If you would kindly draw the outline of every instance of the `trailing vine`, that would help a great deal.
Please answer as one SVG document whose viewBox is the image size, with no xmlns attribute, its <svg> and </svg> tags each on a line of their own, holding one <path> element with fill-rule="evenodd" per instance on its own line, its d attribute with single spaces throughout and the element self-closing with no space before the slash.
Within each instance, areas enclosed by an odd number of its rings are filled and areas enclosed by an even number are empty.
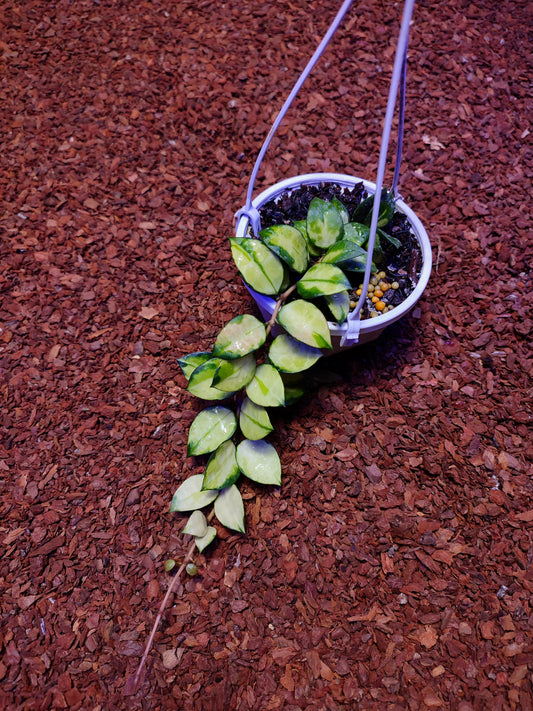
<svg viewBox="0 0 533 711">
<path fill-rule="evenodd" d="M 264 439 L 273 431 L 267 408 L 283 406 L 298 398 L 304 390 L 293 377 L 309 369 L 332 345 L 326 313 L 342 324 L 350 311 L 353 274 L 364 272 L 367 256 L 364 246 L 369 234 L 368 224 L 351 220 L 347 209 L 337 197 L 329 201 L 316 197 L 311 200 L 305 220 L 271 226 L 260 231 L 259 238 L 237 237 L 230 240 L 233 259 L 242 278 L 255 291 L 275 298 L 275 306 L 271 317 L 265 324 L 251 314 L 236 315 L 220 332 L 211 351 L 190 354 L 178 360 L 191 394 L 209 401 L 233 401 L 233 407 L 219 404 L 209 406 L 198 414 L 190 426 L 187 446 L 189 455 L 210 455 L 204 473 L 192 475 L 182 483 L 173 496 L 170 512 L 193 512 L 183 531 L 191 535 L 202 552 L 216 537 L 216 528 L 208 525 L 201 510 L 212 503 L 218 523 L 238 532 L 245 532 L 244 507 L 238 484 L 241 476 L 260 484 L 281 485 L 281 463 L 275 447 Z M 385 193 L 379 222 L 387 225 L 395 211 L 391 193 Z M 371 212 L 371 201 L 363 200 L 355 210 L 356 216 L 368 222 Z M 284 332 L 270 339 L 275 324 L 283 326 Z M 381 246 L 376 245 L 374 259 L 381 259 Z M 394 244 L 396 238 L 383 232 Z"/>
<path fill-rule="evenodd" d="M 177 359 L 187 383 L 187 390 L 196 397 L 213 403 L 198 413 L 190 426 L 186 448 L 189 456 L 208 457 L 204 473 L 192 475 L 180 484 L 172 498 L 169 512 L 191 512 L 181 533 L 193 537 L 186 556 L 173 578 L 162 603 L 136 674 L 127 683 L 126 693 L 134 693 L 164 610 L 181 575 L 186 571 L 195 575 L 194 552 L 205 550 L 217 536 L 214 518 L 223 526 L 241 533 L 245 532 L 244 504 L 238 485 L 243 478 L 260 484 L 279 486 L 281 482 L 281 463 L 276 448 L 265 439 L 274 430 L 267 410 L 293 403 L 306 392 L 303 374 L 332 348 L 328 317 L 342 325 L 354 305 L 361 273 L 365 272 L 373 198 L 361 196 L 353 206 L 353 196 L 347 195 L 349 210 L 337 196 L 327 200 L 315 196 L 311 200 L 305 218 L 269 226 L 261 230 L 257 239 L 252 235 L 230 239 L 233 260 L 245 283 L 255 291 L 276 299 L 271 317 L 264 323 L 252 314 L 241 314 L 230 320 L 219 333 L 211 350 L 192 353 Z M 393 252 L 401 248 L 401 242 L 392 232 L 395 211 L 393 193 L 384 190 L 381 201 L 377 238 L 372 258 L 372 271 L 377 274 L 385 241 Z M 213 508 L 207 517 L 202 511 L 212 503 Z M 169 572 L 175 565 L 170 558 L 165 567 Z M 284 330 L 276 334 L 276 326 Z"/>
</svg>

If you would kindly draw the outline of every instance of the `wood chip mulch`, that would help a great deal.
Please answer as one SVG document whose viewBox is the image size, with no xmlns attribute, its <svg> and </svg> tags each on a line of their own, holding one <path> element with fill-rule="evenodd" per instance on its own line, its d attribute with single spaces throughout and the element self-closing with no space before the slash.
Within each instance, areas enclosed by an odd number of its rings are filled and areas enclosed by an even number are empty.
<svg viewBox="0 0 533 711">
<path fill-rule="evenodd" d="M 0 707 L 10 711 L 46 709 L 335 710 L 427 709 L 529 711 L 533 708 L 533 508 L 531 416 L 531 48 L 532 4 L 515 0 L 420 0 L 415 9 L 410 48 L 406 135 L 401 191 L 427 228 L 434 247 L 435 271 L 415 311 L 374 343 L 331 358 L 315 374 L 315 388 L 300 404 L 274 415 L 285 478 L 281 489 L 245 487 L 247 534 L 220 531 L 220 540 L 196 560 L 200 574 L 183 581 L 158 633 L 138 695 L 124 696 L 125 681 L 134 672 L 170 578 L 163 561 L 185 555 L 184 516 L 168 514 L 169 500 L 180 482 L 201 465 L 185 456 L 188 425 L 202 405 L 187 395 L 175 358 L 210 346 L 225 321 L 255 307 L 237 276 L 227 247 L 235 213 L 243 204 L 251 168 L 270 124 L 339 6 L 334 0 L 266 2 L 59 0 L 4 0 L 1 5 L 0 66 L 1 211 L 0 387 L 2 410 L 0 437 Z M 330 170 L 375 179 L 381 130 L 402 4 L 372 0 L 356 4 L 299 96 L 266 157 L 257 189 L 293 174 Z"/>
</svg>

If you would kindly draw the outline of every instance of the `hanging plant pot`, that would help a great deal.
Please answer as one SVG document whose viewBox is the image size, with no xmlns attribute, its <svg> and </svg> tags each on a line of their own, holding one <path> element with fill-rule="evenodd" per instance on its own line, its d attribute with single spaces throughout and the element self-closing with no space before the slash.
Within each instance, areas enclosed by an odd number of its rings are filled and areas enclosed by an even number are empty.
<svg viewBox="0 0 533 711">
<path fill-rule="evenodd" d="M 413 273 L 409 274 L 407 269 L 400 271 L 405 271 L 409 287 L 402 301 L 389 308 L 387 296 L 383 296 L 385 307 L 383 312 L 363 309 L 357 332 L 349 337 L 351 324 L 350 313 L 343 324 L 327 319 L 333 348 L 327 350 L 328 354 L 374 340 L 383 332 L 385 328 L 408 314 L 420 298 L 429 280 L 432 262 L 431 246 L 426 230 L 416 215 L 400 198 L 394 202 L 394 211 L 405 216 L 409 228 L 410 240 L 414 239 L 416 247 L 416 265 Z M 342 211 L 342 193 L 362 186 L 366 194 L 371 196 L 375 195 L 375 184 L 365 180 L 347 175 L 330 173 L 319 173 L 296 176 L 282 181 L 263 191 L 253 200 L 252 207 L 262 219 L 262 210 L 273 201 L 278 205 L 281 214 L 288 195 L 301 187 L 331 185 L 341 187 L 340 200 Z M 272 296 L 255 290 L 247 284 L 248 289 L 256 302 L 264 318 L 268 320 L 272 317 L 276 306 L 276 301 Z M 248 214 L 241 214 L 236 224 L 236 237 L 253 239 Z M 378 273 L 384 270 L 388 286 L 395 281 L 396 272 L 388 273 L 386 260 L 374 270 Z M 351 300 L 353 311 L 354 300 L 358 298 L 356 288 L 361 278 L 356 275 L 351 279 L 353 288 Z M 296 280 L 299 276 L 293 269 L 292 273 Z M 392 289 L 389 293 L 397 296 Z"/>
<path fill-rule="evenodd" d="M 261 161 L 282 118 L 354 0 L 345 0 L 330 27 L 294 87 L 269 132 L 252 171 L 244 207 L 237 214 L 236 235 L 230 241 L 234 262 L 267 322 L 263 323 L 251 314 L 236 315 L 222 329 L 210 350 L 193 353 L 178 359 L 189 392 L 202 400 L 215 401 L 196 416 L 189 430 L 187 453 L 191 456 L 210 456 L 203 474 L 194 473 L 180 484 L 171 501 L 170 512 L 192 512 L 183 532 L 195 539 L 166 593 L 136 673 L 127 684 L 126 694 L 134 693 L 164 610 L 181 573 L 196 574 L 197 566 L 191 561 L 196 548 L 201 552 L 216 538 L 217 530 L 209 524 L 215 517 L 220 525 L 240 533 L 245 533 L 245 507 L 238 485 L 246 479 L 259 484 L 279 486 L 282 481 L 282 462 L 273 445 L 264 440 L 273 430 L 268 408 L 291 405 L 306 392 L 306 372 L 324 355 L 375 339 L 387 326 L 406 315 L 418 301 L 427 284 L 431 269 L 431 250 L 428 236 L 419 219 L 400 197 L 397 190 L 402 142 L 405 73 L 408 35 L 414 0 L 406 0 L 389 94 L 375 184 L 346 174 L 322 173 L 298 176 L 279 182 L 253 199 L 253 188 Z M 384 172 L 397 90 L 401 83 L 396 163 L 391 191 L 383 190 Z M 292 207 L 304 208 L 301 189 L 307 190 L 304 213 L 295 217 Z M 201 510 L 212 503 L 213 511 L 206 517 Z M 415 256 L 405 261 L 405 252 Z M 169 571 L 175 560 L 168 559 Z"/>
</svg>

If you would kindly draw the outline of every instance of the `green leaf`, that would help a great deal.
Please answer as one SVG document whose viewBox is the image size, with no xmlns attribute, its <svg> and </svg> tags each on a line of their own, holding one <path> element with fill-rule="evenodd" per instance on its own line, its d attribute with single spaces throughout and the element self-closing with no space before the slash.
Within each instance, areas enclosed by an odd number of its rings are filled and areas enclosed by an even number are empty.
<svg viewBox="0 0 533 711">
<path fill-rule="evenodd" d="M 303 300 L 299 299 L 286 304 L 280 309 L 277 320 L 289 334 L 298 340 L 308 345 L 320 348 L 332 348 L 331 339 L 328 323 L 321 311 L 315 305 Z"/>
<path fill-rule="evenodd" d="M 362 247 L 367 242 L 370 232 L 370 228 L 366 225 L 359 223 L 351 222 L 344 226 L 344 239 L 349 240 Z"/>
<path fill-rule="evenodd" d="M 234 483 L 238 478 L 240 473 L 237 465 L 235 445 L 230 439 L 221 444 L 210 458 L 207 465 L 202 486 L 203 490 L 218 489 L 223 489 Z"/>
<path fill-rule="evenodd" d="M 212 526 L 208 526 L 205 535 L 201 537 L 195 537 L 195 543 L 199 551 L 202 552 L 215 538 L 217 534 L 216 528 Z"/>
<path fill-rule="evenodd" d="M 212 354 L 208 352 L 196 352 L 177 359 L 178 364 L 187 380 L 189 379 L 193 371 L 200 365 L 204 363 L 212 357 Z"/>
<path fill-rule="evenodd" d="M 299 294 L 305 298 L 314 298 L 320 296 L 330 295 L 351 288 L 351 284 L 341 269 L 334 265 L 322 263 L 318 263 L 310 268 L 297 283 L 297 289 Z"/>
<path fill-rule="evenodd" d="M 372 256 L 374 262 L 379 263 L 382 261 L 384 256 L 381 244 L 380 234 L 381 230 L 377 230 L 375 238 L 375 242 Z"/>
<path fill-rule="evenodd" d="M 286 334 L 280 334 L 272 343 L 269 352 L 269 359 L 274 366 L 279 370 L 283 372 L 294 373 L 303 371 L 311 367 L 323 355 L 319 349 L 306 345 Z"/>
<path fill-rule="evenodd" d="M 307 238 L 306 219 L 302 220 L 297 220 L 293 221 L 293 227 L 297 229 L 301 234 L 304 238 Z"/>
<path fill-rule="evenodd" d="M 299 373 L 294 374 L 292 373 L 283 373 L 282 376 L 285 387 L 285 402 L 286 406 L 291 405 L 301 398 L 306 392 L 305 381 L 304 377 Z"/>
<path fill-rule="evenodd" d="M 212 383 L 216 373 L 222 362 L 220 358 L 212 358 L 197 367 L 191 374 L 187 388 L 190 393 L 202 399 L 209 400 L 221 400 L 230 396 L 233 393 L 228 393 L 212 387 Z"/>
<path fill-rule="evenodd" d="M 220 492 L 215 502 L 214 508 L 215 514 L 220 523 L 228 528 L 244 533 L 245 532 L 244 517 L 244 507 L 241 495 L 237 487 L 233 485 Z"/>
<path fill-rule="evenodd" d="M 261 238 L 266 245 L 275 253 L 293 270 L 299 273 L 303 272 L 307 267 L 309 257 L 306 240 L 302 235 L 298 229 L 289 225 L 276 225 L 264 229 L 259 233 Z"/>
<path fill-rule="evenodd" d="M 254 440 L 260 440 L 271 432 L 273 428 L 269 418 L 267 410 L 262 406 L 258 405 L 246 397 L 241 406 L 239 417 L 239 425 L 243 434 L 247 439 Z"/>
<path fill-rule="evenodd" d="M 241 237 L 230 239 L 232 255 L 237 268 L 245 281 L 251 288 L 260 293 L 267 295 L 274 295 L 279 292 L 284 276 L 283 264 L 275 254 L 258 239 Z"/>
<path fill-rule="evenodd" d="M 368 197 L 361 201 L 353 213 L 352 217 L 352 221 L 358 223 L 362 224 L 366 224 L 366 220 L 372 209 L 374 199 L 373 195 L 369 195 Z"/>
<path fill-rule="evenodd" d="M 342 324 L 346 319 L 350 310 L 350 295 L 348 291 L 344 291 L 333 295 L 327 296 L 325 298 L 326 303 L 333 317 L 338 324 Z"/>
<path fill-rule="evenodd" d="M 385 230 L 379 229 L 377 231 L 380 237 L 385 239 L 387 241 L 393 246 L 397 249 L 401 248 L 402 244 L 400 240 L 392 235 L 388 234 Z"/>
<path fill-rule="evenodd" d="M 388 224 L 394 215 L 395 205 L 394 195 L 392 191 L 387 191 L 385 188 L 382 193 L 382 197 L 380 203 L 380 208 L 377 227 L 383 227 Z"/>
<path fill-rule="evenodd" d="M 204 475 L 200 474 L 191 476 L 182 483 L 175 492 L 170 505 L 170 512 L 182 511 L 191 511 L 203 508 L 213 502 L 218 497 L 218 491 L 203 491 L 202 486 Z"/>
<path fill-rule="evenodd" d="M 265 407 L 276 407 L 284 404 L 284 389 L 283 382 L 279 373 L 276 368 L 269 364 L 263 364 L 257 367 L 254 377 L 245 390 L 248 398 L 258 405 Z"/>
<path fill-rule="evenodd" d="M 269 443 L 262 440 L 253 441 L 249 440 L 244 440 L 237 446 L 237 462 L 243 474 L 253 481 L 263 484 L 280 486 L 281 482 L 281 465 L 279 457 L 274 447 Z"/>
<path fill-rule="evenodd" d="M 251 353 L 246 356 L 232 360 L 223 360 L 214 377 L 212 383 L 213 387 L 226 392 L 235 392 L 246 386 L 253 377 L 256 367 L 256 360 L 254 355 Z"/>
<path fill-rule="evenodd" d="M 381 194 L 380 209 L 377 226 L 381 227 L 387 224 L 394 214 L 395 205 L 393 192 L 383 188 Z M 370 195 L 358 205 L 354 213 L 353 218 L 353 222 L 361 222 L 367 225 L 371 224 L 374 201 L 374 195 Z"/>
<path fill-rule="evenodd" d="M 328 263 L 342 265 L 342 268 L 352 271 L 364 271 L 365 268 L 367 255 L 365 250 L 354 242 L 350 240 L 341 240 L 330 247 L 326 253 L 321 263 Z"/>
<path fill-rule="evenodd" d="M 237 418 L 234 412 L 222 406 L 214 406 L 201 411 L 192 422 L 189 431 L 187 452 L 188 456 L 195 456 L 211 452 L 217 449 L 221 443 L 229 439 L 234 433 L 237 427 Z"/>
<path fill-rule="evenodd" d="M 334 196 L 331 201 L 331 204 L 335 206 L 342 218 L 343 224 L 347 224 L 349 221 L 349 214 L 347 209 L 344 205 L 338 198 Z"/>
<path fill-rule="evenodd" d="M 307 215 L 307 232 L 310 242 L 317 247 L 326 248 L 342 237 L 343 231 L 343 220 L 341 215 L 335 206 L 328 202 L 316 197 L 311 201 Z"/>
<path fill-rule="evenodd" d="M 307 246 L 309 254 L 313 256 L 318 256 L 322 254 L 322 250 L 314 245 L 310 242 L 309 237 L 307 233 L 307 220 L 299 220 L 293 222 L 293 226 L 300 232 L 306 241 Z"/>
<path fill-rule="evenodd" d="M 197 537 L 201 537 L 205 535 L 208 527 L 205 515 L 199 510 L 194 510 L 182 531 L 183 534 L 191 535 Z"/>
<path fill-rule="evenodd" d="M 223 327 L 215 342 L 212 355 L 224 358 L 231 359 L 241 358 L 258 349 L 266 341 L 266 332 L 264 324 L 255 317 L 245 313 L 234 318 Z"/>
</svg>

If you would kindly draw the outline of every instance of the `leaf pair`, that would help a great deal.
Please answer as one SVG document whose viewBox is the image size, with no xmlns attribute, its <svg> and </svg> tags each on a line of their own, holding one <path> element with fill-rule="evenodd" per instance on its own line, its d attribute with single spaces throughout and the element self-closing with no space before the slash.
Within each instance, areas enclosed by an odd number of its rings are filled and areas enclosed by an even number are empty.
<svg viewBox="0 0 533 711">
<path fill-rule="evenodd" d="M 202 484 L 202 490 L 222 490 L 235 483 L 242 473 L 255 482 L 263 484 L 280 485 L 281 481 L 281 465 L 277 453 L 271 444 L 262 440 L 257 441 L 245 439 L 236 446 L 229 440 L 220 445 L 209 459 Z"/>
<path fill-rule="evenodd" d="M 282 224 L 273 226 L 263 229 L 260 233 L 260 237 L 264 244 L 272 250 L 290 269 L 302 274 L 308 266 L 310 254 L 316 256 L 342 238 L 344 222 L 348 220 L 348 214 L 345 208 L 339 200 L 329 202 L 316 197 L 311 201 L 305 221 L 300 221 L 293 226 Z"/>
<path fill-rule="evenodd" d="M 308 268 L 310 255 L 319 256 L 329 247 L 342 238 L 345 222 L 348 218 L 347 211 L 337 199 L 336 204 L 318 198 L 312 198 L 306 221 L 301 221 L 293 226 L 281 224 L 263 229 L 260 233 L 261 240 L 239 237 L 230 239 L 232 255 L 237 268 L 248 285 L 256 291 L 263 294 L 273 296 L 279 293 L 285 283 L 286 269 L 301 274 Z M 307 273 L 303 278 L 304 283 L 310 277 Z"/>
<path fill-rule="evenodd" d="M 241 315 L 231 320 L 222 330 L 216 340 L 212 353 L 198 352 L 177 360 L 188 382 L 188 391 L 201 399 L 212 400 L 223 400 L 250 383 L 254 377 L 257 365 L 253 352 L 262 346 L 266 339 L 265 325 L 252 315 Z"/>
<path fill-rule="evenodd" d="M 176 491 L 172 499 L 169 512 L 177 512 L 196 511 L 214 502 L 214 508 L 215 514 L 221 524 L 239 532 L 244 532 L 244 507 L 241 495 L 237 487 L 233 485 L 222 491 L 214 490 L 202 490 L 204 475 L 193 475 L 184 481 Z M 214 534 L 209 542 L 215 538 Z M 206 534 L 212 533 L 206 530 Z M 204 543 L 200 535 L 200 540 Z M 205 543 L 204 547 L 209 543 Z"/>
<path fill-rule="evenodd" d="M 182 531 L 183 534 L 194 536 L 196 545 L 199 551 L 202 552 L 214 539 L 217 533 L 216 528 L 208 525 L 205 515 L 199 510 L 194 510 Z"/>
<path fill-rule="evenodd" d="M 262 440 L 254 441 L 245 439 L 236 447 L 230 439 L 221 444 L 210 459 L 204 475 L 194 475 L 185 480 L 176 491 L 171 502 L 170 511 L 196 511 L 214 502 L 214 513 L 222 525 L 244 533 L 244 509 L 241 496 L 235 483 L 241 472 L 248 478 L 258 483 L 276 485 L 281 485 L 281 465 L 278 454 L 272 445 Z"/>
<path fill-rule="evenodd" d="M 237 417 L 233 411 L 220 405 L 216 405 L 203 410 L 196 416 L 191 425 L 189 431 L 187 449 L 188 456 L 197 456 L 213 452 L 233 436 L 237 428 Z M 258 440 L 263 438 L 273 430 L 265 407 L 257 404 L 247 396 L 241 405 L 239 417 L 239 426 L 244 436 L 251 440 Z"/>
</svg>

